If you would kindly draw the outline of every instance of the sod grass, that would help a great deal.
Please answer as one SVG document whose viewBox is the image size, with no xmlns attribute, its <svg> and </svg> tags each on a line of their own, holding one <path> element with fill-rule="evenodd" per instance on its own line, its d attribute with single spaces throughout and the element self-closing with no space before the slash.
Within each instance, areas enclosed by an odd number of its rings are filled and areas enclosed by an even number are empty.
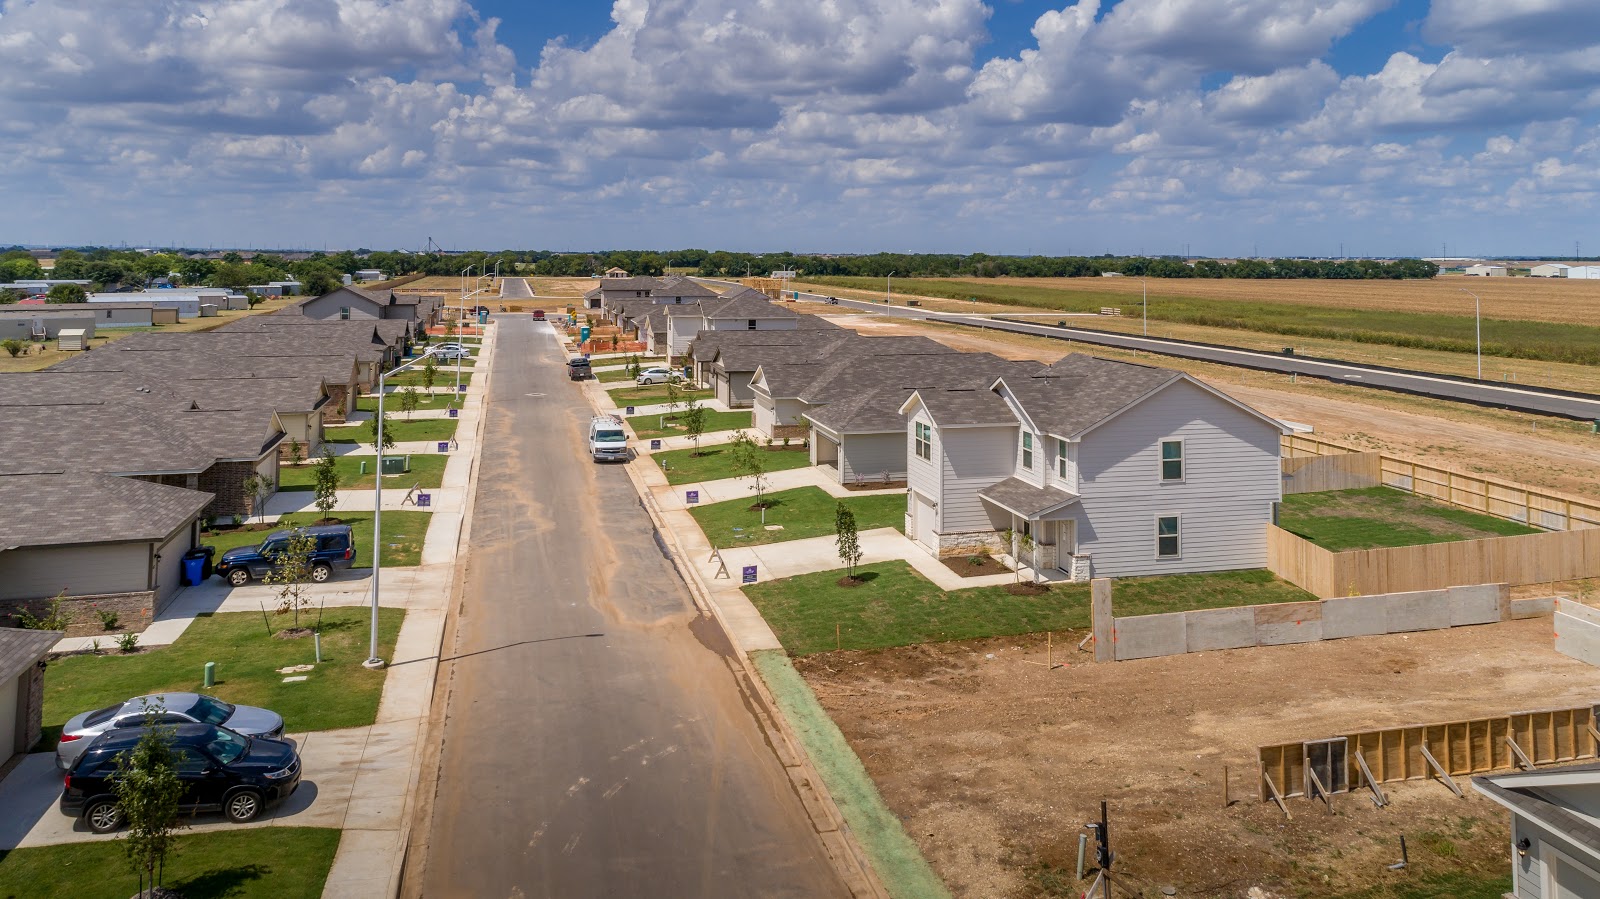
<svg viewBox="0 0 1600 899">
<path fill-rule="evenodd" d="M 691 506 L 691 513 L 712 544 L 721 548 L 758 545 L 834 534 L 834 519 L 837 502 L 842 502 L 854 512 L 859 532 L 888 526 L 903 530 L 906 499 L 903 493 L 836 499 L 816 486 L 765 493 L 766 508 L 764 521 L 760 510 L 752 510 L 756 495 L 712 504 Z"/>
<path fill-rule="evenodd" d="M 1493 537 L 1542 533 L 1536 528 L 1440 503 L 1386 486 L 1363 489 L 1294 494 L 1283 497 L 1278 526 L 1333 552 L 1352 550 L 1418 545 Z"/>
<path fill-rule="evenodd" d="M 453 404 L 459 407 L 465 399 L 451 394 L 419 393 L 417 411 L 436 410 L 445 410 Z M 400 398 L 396 392 L 389 392 L 384 401 L 385 411 L 392 421 L 397 418 L 403 422 L 405 413 L 400 409 Z M 376 412 L 378 399 L 375 395 L 358 397 L 356 406 L 357 410 L 372 413 Z"/>
<path fill-rule="evenodd" d="M 386 435 L 392 437 L 393 442 L 422 441 L 441 441 L 454 439 L 459 421 L 455 419 L 418 419 L 407 421 L 402 415 L 390 412 L 387 401 L 385 411 L 387 419 L 384 429 Z M 372 434 L 368 422 L 362 422 L 358 424 L 326 429 L 323 436 L 330 442 L 344 444 L 372 444 Z"/>
<path fill-rule="evenodd" d="M 693 448 L 655 453 L 650 456 L 665 472 L 669 484 L 676 485 L 724 479 L 740 476 L 732 469 L 732 447 L 726 443 L 703 447 L 697 456 Z M 786 449 L 775 448 L 764 451 L 768 472 L 797 469 L 809 466 L 810 456 L 808 449 L 791 447 Z"/>
<path fill-rule="evenodd" d="M 669 401 L 667 389 L 664 384 L 611 390 L 609 394 L 613 402 L 620 406 L 632 405 L 637 406 L 663 404 Z M 677 402 L 686 403 L 690 400 L 703 400 L 713 398 L 714 392 L 708 389 L 697 389 L 693 390 L 681 388 L 677 390 Z"/>
<path fill-rule="evenodd" d="M 641 414 L 626 419 L 639 439 L 645 439 L 684 435 L 685 431 L 680 421 L 682 413 L 676 412 L 669 415 L 655 414 Z M 705 434 L 727 430 L 750 429 L 752 422 L 752 413 L 748 411 L 717 411 L 708 409 L 705 413 Z"/>
<path fill-rule="evenodd" d="M 440 454 L 399 454 L 391 451 L 390 457 L 409 455 L 409 470 L 403 474 L 385 475 L 384 488 L 406 490 L 415 485 L 427 488 L 439 488 L 449 456 Z M 357 455 L 335 457 L 334 467 L 340 476 L 339 489 L 374 489 L 377 456 Z M 280 465 L 280 491 L 314 491 L 316 464 L 307 463 L 300 466 Z M 366 470 L 364 474 L 360 471 L 364 464 Z"/>
</svg>

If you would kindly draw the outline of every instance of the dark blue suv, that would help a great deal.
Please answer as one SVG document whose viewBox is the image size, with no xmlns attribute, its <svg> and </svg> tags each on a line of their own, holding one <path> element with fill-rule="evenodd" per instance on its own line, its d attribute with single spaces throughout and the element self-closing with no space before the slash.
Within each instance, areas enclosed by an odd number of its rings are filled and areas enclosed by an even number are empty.
<svg viewBox="0 0 1600 899">
<path fill-rule="evenodd" d="M 316 546 L 311 555 L 310 580 L 318 583 L 326 581 L 335 569 L 350 569 L 355 556 L 355 544 L 352 529 L 347 525 L 324 525 L 273 532 L 259 546 L 237 547 L 223 553 L 214 571 L 234 586 L 243 586 L 253 579 L 261 579 L 275 568 L 274 558 L 287 550 L 290 539 L 300 534 L 316 537 Z"/>
<path fill-rule="evenodd" d="M 214 725 L 194 723 L 172 726 L 171 753 L 175 771 L 183 787 L 178 806 L 188 812 L 219 811 L 235 823 L 245 823 L 259 816 L 266 804 L 285 798 L 295 791 L 301 779 L 301 761 L 292 742 L 264 737 L 248 737 Z M 117 770 L 116 759 L 133 748 L 147 731 L 146 727 L 114 728 L 94 740 L 66 774 L 59 806 L 64 815 L 81 816 L 89 831 L 106 834 L 122 826 L 124 818 L 110 783 Z"/>
</svg>

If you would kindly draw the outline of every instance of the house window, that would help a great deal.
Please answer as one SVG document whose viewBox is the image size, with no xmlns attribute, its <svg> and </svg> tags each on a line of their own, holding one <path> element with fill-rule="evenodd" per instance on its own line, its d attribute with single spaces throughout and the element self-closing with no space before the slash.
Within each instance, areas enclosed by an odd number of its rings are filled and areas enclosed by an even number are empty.
<svg viewBox="0 0 1600 899">
<path fill-rule="evenodd" d="M 1156 523 L 1157 557 L 1181 557 L 1180 516 L 1157 516 Z"/>
<path fill-rule="evenodd" d="M 757 320 L 752 319 L 747 321 L 747 330 L 757 330 Z"/>
<path fill-rule="evenodd" d="M 921 422 L 915 422 L 915 451 L 917 456 L 926 460 L 931 460 L 931 426 Z"/>
<path fill-rule="evenodd" d="M 1025 432 L 1022 435 L 1022 465 L 1024 469 L 1031 470 L 1033 466 L 1033 434 Z"/>
<path fill-rule="evenodd" d="M 341 320 L 350 320 L 350 307 L 344 305 L 340 310 L 339 316 Z"/>
<path fill-rule="evenodd" d="M 1068 458 L 1067 441 L 1063 440 L 1056 441 L 1058 468 L 1059 478 L 1068 479 Z"/>
<path fill-rule="evenodd" d="M 1183 466 L 1183 441 L 1179 439 L 1161 441 L 1161 481 L 1180 481 L 1184 479 Z"/>
</svg>

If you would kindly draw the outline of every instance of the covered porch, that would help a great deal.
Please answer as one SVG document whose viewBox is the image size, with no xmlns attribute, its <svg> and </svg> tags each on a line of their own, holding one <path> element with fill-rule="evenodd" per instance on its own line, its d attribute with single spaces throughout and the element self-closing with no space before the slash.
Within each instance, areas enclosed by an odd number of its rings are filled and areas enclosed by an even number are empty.
<svg viewBox="0 0 1600 899">
<path fill-rule="evenodd" d="M 978 496 L 982 500 L 997 531 L 1004 532 L 1009 529 L 1012 534 L 1005 561 L 1013 567 L 1025 570 L 1038 582 L 1067 581 L 1087 581 L 1093 574 L 1089 556 L 1078 552 L 1077 517 L 1073 514 L 1080 498 L 1076 495 L 1053 487 L 1039 487 L 1013 477 L 1007 478 L 979 491 Z"/>
</svg>

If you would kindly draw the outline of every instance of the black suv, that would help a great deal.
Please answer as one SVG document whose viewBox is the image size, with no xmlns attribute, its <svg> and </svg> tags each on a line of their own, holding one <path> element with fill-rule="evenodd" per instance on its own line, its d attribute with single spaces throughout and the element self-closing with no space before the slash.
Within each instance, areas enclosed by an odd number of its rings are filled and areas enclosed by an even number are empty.
<svg viewBox="0 0 1600 899">
<path fill-rule="evenodd" d="M 172 754 L 177 775 L 184 788 L 179 800 L 180 809 L 189 812 L 222 812 L 230 821 L 241 823 L 256 819 L 266 804 L 288 797 L 299 786 L 302 764 L 292 742 L 264 737 L 247 737 L 217 726 L 197 723 L 173 726 Z M 65 815 L 80 816 L 90 831 L 105 834 L 123 826 L 123 816 L 111 787 L 118 756 L 131 751 L 148 729 L 143 727 L 114 728 L 94 740 L 66 774 L 59 808 Z"/>
<path fill-rule="evenodd" d="M 285 552 L 292 536 L 307 535 L 316 537 L 316 547 L 311 554 L 310 580 L 318 583 L 326 581 L 335 569 L 350 569 L 355 555 L 355 544 L 352 529 L 347 525 L 324 525 L 273 532 L 258 546 L 237 547 L 223 553 L 213 570 L 234 586 L 243 586 L 253 578 L 259 580 L 274 569 L 273 558 Z"/>
</svg>

